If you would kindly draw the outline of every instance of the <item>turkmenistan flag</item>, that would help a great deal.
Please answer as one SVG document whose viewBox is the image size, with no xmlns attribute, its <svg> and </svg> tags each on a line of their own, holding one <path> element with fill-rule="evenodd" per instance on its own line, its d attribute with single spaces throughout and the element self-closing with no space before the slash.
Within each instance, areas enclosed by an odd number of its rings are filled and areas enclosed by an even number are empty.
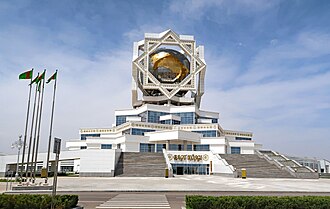
<svg viewBox="0 0 330 209">
<path fill-rule="evenodd" d="M 38 82 L 39 74 L 31 81 L 31 84 L 36 83 Z"/>
<path fill-rule="evenodd" d="M 41 75 L 37 74 L 39 75 L 34 79 L 32 80 L 31 84 L 35 83 L 39 83 L 41 80 L 45 78 L 45 70 Z"/>
<path fill-rule="evenodd" d="M 19 79 L 31 79 L 33 74 L 33 69 L 29 71 L 27 71 L 25 72 L 20 74 L 19 77 Z"/>
<path fill-rule="evenodd" d="M 47 81 L 46 83 L 48 84 L 48 83 L 52 81 L 50 80 L 56 80 L 57 78 L 57 70 Z"/>
<path fill-rule="evenodd" d="M 46 73 L 45 69 L 44 71 L 38 78 L 39 80 L 37 81 L 39 81 L 45 78 L 45 71 Z"/>
</svg>

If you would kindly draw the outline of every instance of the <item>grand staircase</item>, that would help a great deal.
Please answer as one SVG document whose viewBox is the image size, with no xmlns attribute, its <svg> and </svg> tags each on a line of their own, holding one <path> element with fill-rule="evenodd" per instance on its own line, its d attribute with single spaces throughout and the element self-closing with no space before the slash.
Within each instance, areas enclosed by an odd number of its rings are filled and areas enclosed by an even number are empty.
<svg viewBox="0 0 330 209">
<path fill-rule="evenodd" d="M 122 177 L 163 177 L 165 174 L 166 162 L 163 153 L 153 153 L 133 152 L 122 152 L 116 167 L 115 172 L 115 176 Z"/>
<path fill-rule="evenodd" d="M 231 165 L 235 168 L 239 177 L 241 177 L 241 168 L 245 168 L 247 173 L 247 177 L 262 178 L 294 178 L 288 171 L 284 170 L 282 170 L 275 165 L 270 163 L 266 160 L 262 158 L 255 154 L 220 154 L 221 158 L 223 158 Z"/>
<path fill-rule="evenodd" d="M 291 171 L 295 177 L 300 178 L 315 179 L 319 178 L 319 176 L 317 172 L 308 167 L 300 165 L 299 163 L 283 155 L 273 151 L 269 150 L 259 150 L 260 155 L 267 156 L 269 160 L 270 159 L 274 161 L 278 164 L 283 167 L 287 167 L 291 169 Z"/>
</svg>

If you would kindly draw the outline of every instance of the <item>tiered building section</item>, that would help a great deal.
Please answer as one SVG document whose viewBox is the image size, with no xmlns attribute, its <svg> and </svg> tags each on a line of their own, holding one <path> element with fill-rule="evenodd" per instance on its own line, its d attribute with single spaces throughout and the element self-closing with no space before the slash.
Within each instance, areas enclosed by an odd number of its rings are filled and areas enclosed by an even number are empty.
<svg viewBox="0 0 330 209">
<path fill-rule="evenodd" d="M 132 66 L 132 109 L 115 111 L 116 123 L 113 128 L 104 128 L 80 129 L 80 140 L 67 142 L 66 146 L 69 150 L 92 149 L 119 149 L 123 152 L 164 153 L 169 167 L 173 168 L 173 174 L 209 174 L 220 165 L 209 165 L 213 162 L 221 162 L 215 154 L 224 154 L 228 153 L 241 154 L 255 154 L 256 145 L 252 138 L 252 133 L 240 131 L 224 130 L 219 123 L 219 113 L 215 112 L 200 110 L 201 99 L 204 92 L 204 83 L 206 68 L 203 46 L 197 46 L 193 36 L 179 35 L 170 30 L 157 34 L 146 33 L 144 40 L 134 43 Z M 203 152 L 200 156 L 208 155 L 209 157 L 197 160 L 187 156 L 197 154 L 193 152 Z M 181 157 L 168 159 L 167 155 Z M 227 166 L 224 170 L 231 172 Z M 182 151 L 175 154 L 170 152 Z"/>
</svg>

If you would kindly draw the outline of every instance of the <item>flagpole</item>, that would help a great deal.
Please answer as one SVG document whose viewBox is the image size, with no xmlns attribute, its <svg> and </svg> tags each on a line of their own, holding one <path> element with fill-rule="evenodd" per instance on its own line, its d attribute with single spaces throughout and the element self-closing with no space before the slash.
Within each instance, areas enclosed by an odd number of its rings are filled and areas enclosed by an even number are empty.
<svg viewBox="0 0 330 209">
<path fill-rule="evenodd" d="M 35 164 L 34 159 L 35 149 L 36 139 L 39 121 L 39 112 L 40 100 L 40 96 L 41 92 L 39 90 L 38 97 L 37 108 L 36 117 L 34 133 L 33 146 L 32 153 L 31 164 L 32 168 L 31 177 L 30 179 L 32 179 L 32 183 L 36 182 L 35 181 L 34 162 Z M 37 89 L 39 84 L 40 85 L 41 84 L 37 83 Z"/>
<path fill-rule="evenodd" d="M 28 123 L 30 107 L 30 101 L 32 88 L 32 84 L 30 83 L 28 102 L 27 112 L 25 128 L 25 132 L 24 136 L 23 145 L 22 160 L 20 172 L 21 174 L 21 179 L 23 180 L 24 165 L 25 153 L 26 145 L 27 135 Z M 31 77 L 31 83 L 32 81 L 32 75 Z M 32 67 L 32 71 L 33 73 L 33 69 Z"/>
<path fill-rule="evenodd" d="M 49 163 L 50 154 L 51 140 L 52 136 L 53 120 L 54 112 L 55 98 L 56 92 L 57 76 L 57 71 L 59 70 L 56 70 L 56 76 L 54 86 L 53 96 L 52 109 L 51 116 L 50 129 L 48 145 L 47 157 L 46 166 L 47 175 L 45 179 L 45 183 L 47 183 L 48 179 Z"/>
<path fill-rule="evenodd" d="M 40 137 L 40 129 L 42 117 L 41 118 L 42 114 L 43 101 L 44 93 L 45 79 L 45 75 L 46 71 L 45 69 L 43 73 L 42 89 L 40 106 L 39 119 L 38 128 L 38 132 L 36 144 L 35 160 L 34 165 L 34 180 L 35 178 L 36 168 L 37 166 L 38 152 Z"/>
<path fill-rule="evenodd" d="M 34 105 L 33 109 L 31 125 L 30 136 L 29 144 L 28 149 L 27 163 L 26 172 L 26 180 L 28 177 L 29 172 L 28 171 L 30 162 L 31 148 L 32 139 L 33 135 L 34 121 L 36 105 L 37 97 L 37 86 L 36 84 L 35 92 Z M 39 72 L 37 76 L 38 78 L 39 76 Z M 32 83 L 31 84 L 32 86 Z"/>
</svg>

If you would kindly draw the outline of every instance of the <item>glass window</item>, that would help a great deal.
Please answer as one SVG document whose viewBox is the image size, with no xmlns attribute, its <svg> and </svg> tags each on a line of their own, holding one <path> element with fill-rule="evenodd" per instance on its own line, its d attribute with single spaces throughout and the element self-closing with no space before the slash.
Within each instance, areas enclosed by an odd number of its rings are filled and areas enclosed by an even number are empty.
<svg viewBox="0 0 330 209">
<path fill-rule="evenodd" d="M 172 164 L 173 174 L 178 175 L 208 175 L 209 173 L 209 164 Z"/>
<path fill-rule="evenodd" d="M 203 137 L 217 137 L 217 131 L 215 130 L 207 130 L 205 131 L 192 131 L 198 133 L 199 133 L 203 135 Z"/>
<path fill-rule="evenodd" d="M 88 136 L 89 137 L 97 137 L 95 138 L 100 137 L 100 134 L 81 134 L 81 140 L 86 140 Z"/>
<path fill-rule="evenodd" d="M 163 149 L 166 149 L 166 144 L 157 144 L 156 149 L 157 149 L 156 152 L 162 152 Z"/>
<path fill-rule="evenodd" d="M 196 120 L 195 117 L 195 113 L 193 112 L 189 112 L 185 113 L 177 113 L 176 115 L 180 116 L 181 117 L 181 121 L 180 124 L 193 124 L 197 123 L 194 121 Z"/>
<path fill-rule="evenodd" d="M 181 124 L 180 123 L 180 121 L 174 120 L 172 120 L 172 124 L 175 125 Z"/>
<path fill-rule="evenodd" d="M 253 140 L 251 138 L 243 137 L 235 137 L 236 140 Z"/>
<path fill-rule="evenodd" d="M 231 147 L 231 154 L 241 154 L 241 148 L 239 147 Z"/>
<path fill-rule="evenodd" d="M 155 130 L 148 129 L 144 129 L 132 128 L 131 130 L 131 134 L 134 135 L 144 135 L 145 132 L 154 132 Z"/>
<path fill-rule="evenodd" d="M 116 116 L 116 126 L 120 125 L 126 122 L 126 116 Z"/>
<path fill-rule="evenodd" d="M 160 121 L 159 120 L 160 116 L 168 114 L 169 113 L 160 112 L 150 111 L 149 110 L 147 114 L 148 116 L 148 121 L 146 122 L 155 123 L 160 123 Z"/>
<path fill-rule="evenodd" d="M 65 173 L 66 172 L 73 172 L 73 166 L 61 166 L 60 170 L 62 170 L 60 171 Z"/>
<path fill-rule="evenodd" d="M 192 146 L 193 145 L 189 144 L 187 146 L 187 151 L 192 151 Z"/>
<path fill-rule="evenodd" d="M 194 145 L 194 151 L 210 151 L 209 146 L 210 145 Z"/>
<path fill-rule="evenodd" d="M 112 144 L 101 144 L 101 149 L 112 149 Z"/>
<path fill-rule="evenodd" d="M 169 146 L 169 150 L 176 151 L 183 151 L 184 149 L 184 145 L 182 144 L 170 144 Z"/>
<path fill-rule="evenodd" d="M 155 152 L 155 144 L 141 143 L 140 144 L 140 152 Z"/>
</svg>

